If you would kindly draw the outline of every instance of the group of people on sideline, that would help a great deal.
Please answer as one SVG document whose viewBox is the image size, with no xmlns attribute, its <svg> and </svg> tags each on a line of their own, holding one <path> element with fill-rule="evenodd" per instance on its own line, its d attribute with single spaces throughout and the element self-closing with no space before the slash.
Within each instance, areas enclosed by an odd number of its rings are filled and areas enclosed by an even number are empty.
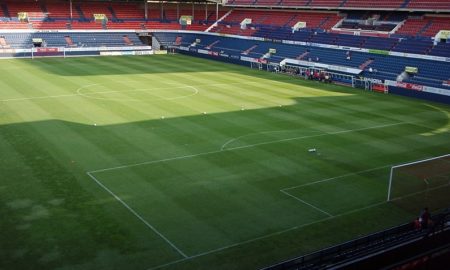
<svg viewBox="0 0 450 270">
<path fill-rule="evenodd" d="M 310 69 L 305 69 L 297 67 L 287 66 L 283 66 L 279 67 L 275 67 L 275 72 L 280 72 L 285 73 L 290 75 L 299 76 L 304 78 L 308 80 L 320 81 L 321 82 L 330 83 L 332 82 L 332 78 L 330 74 L 324 70 Z"/>
</svg>

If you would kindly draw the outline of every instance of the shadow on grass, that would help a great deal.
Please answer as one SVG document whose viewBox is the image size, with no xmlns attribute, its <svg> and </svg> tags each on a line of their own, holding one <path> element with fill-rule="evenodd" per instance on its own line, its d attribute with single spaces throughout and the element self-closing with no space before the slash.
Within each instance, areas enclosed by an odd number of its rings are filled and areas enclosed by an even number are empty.
<svg viewBox="0 0 450 270">
<path fill-rule="evenodd" d="M 99 250 L 113 250 L 112 254 L 128 255 L 145 251 L 146 256 L 139 258 L 136 267 L 149 266 L 148 258 L 157 257 L 155 265 L 177 259 L 172 255 L 169 247 L 162 245 L 156 248 L 142 242 L 132 230 L 133 226 L 140 226 L 139 221 L 133 220 L 126 226 L 120 217 L 130 218 L 126 212 L 118 216 L 107 212 L 117 206 L 117 202 L 87 178 L 84 172 L 96 169 L 146 161 L 155 157 L 164 158 L 168 152 L 176 156 L 193 154 L 220 149 L 221 142 L 243 135 L 258 132 L 255 128 L 282 130 L 307 129 L 310 123 L 334 125 L 339 131 L 352 128 L 344 125 L 346 120 L 359 117 L 370 122 L 373 126 L 400 122 L 397 118 L 403 112 L 396 108 L 381 111 L 363 112 L 344 106 L 366 102 L 369 107 L 374 102 L 381 102 L 394 98 L 411 106 L 411 111 L 416 113 L 425 112 L 433 115 L 428 119 L 418 119 L 424 122 L 414 128 L 408 135 L 417 135 L 439 129 L 448 124 L 448 114 L 427 105 L 399 98 L 382 96 L 378 99 L 361 99 L 356 95 L 348 96 L 304 98 L 296 100 L 295 104 L 285 107 L 189 116 L 102 126 L 96 126 L 56 120 L 2 125 L 0 129 L 0 160 L 6 165 L 0 169 L 0 175 L 7 176 L 1 183 L 0 213 L 7 218 L 0 226 L 2 233 L 0 242 L 7 247 L 0 260 L 7 268 L 26 269 L 30 262 L 37 269 L 46 269 L 86 263 L 96 259 Z M 419 147 L 415 155 L 450 150 L 449 145 L 441 138 L 447 134 L 437 134 L 429 137 L 430 142 L 436 138 L 443 142 Z M 13 200 L 20 206 L 19 200 L 30 199 L 34 205 L 34 217 L 39 222 L 32 225 L 25 218 L 31 214 L 7 205 Z M 322 235 L 318 242 L 324 245 L 335 243 L 340 236 Z M 356 170 L 355 165 L 346 163 L 344 157 L 334 165 L 347 170 Z M 298 249 L 299 242 L 277 243 L 290 251 Z M 255 257 L 266 248 L 256 245 L 246 251 Z M 358 93 L 354 90 L 330 86 L 331 91 Z M 402 149 L 392 160 L 401 160 L 409 149 Z M 126 267 L 125 260 L 115 266 L 108 262 L 104 268 Z M 307 108 L 329 110 L 327 114 L 319 114 Z M 373 136 L 387 136 L 391 138 L 397 136 L 379 131 Z M 235 260 L 235 266 L 246 265 L 245 258 Z M 355 222 L 350 217 L 342 227 L 351 227 Z M 63 200 L 58 207 L 51 208 L 54 199 Z M 366 232 L 373 230 L 372 224 L 366 224 Z M 408 209 L 408 214 L 416 214 L 416 208 Z M 146 63 L 146 58 L 138 58 L 142 63 Z M 98 203 L 99 196 L 105 203 Z M 32 226 L 26 233 L 26 226 Z M 107 58 L 107 63 L 115 58 Z M 283 80 L 287 77 L 276 76 Z M 374 159 L 380 157 L 374 153 Z M 158 248 L 166 250 L 156 252 Z M 235 258 L 242 257 L 234 253 Z M 186 72 L 183 67 L 179 72 Z M 308 120 L 308 125 L 301 121 Z M 99 76 L 103 71 L 97 71 Z M 51 214 L 53 219 L 47 218 Z"/>
</svg>

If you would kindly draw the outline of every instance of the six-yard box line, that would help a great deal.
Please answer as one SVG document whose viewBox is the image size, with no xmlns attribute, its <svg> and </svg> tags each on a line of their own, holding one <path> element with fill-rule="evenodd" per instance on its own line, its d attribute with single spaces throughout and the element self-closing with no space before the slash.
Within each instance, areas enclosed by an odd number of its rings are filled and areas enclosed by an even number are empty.
<svg viewBox="0 0 450 270">
<path fill-rule="evenodd" d="M 132 167 L 154 164 L 165 162 L 192 158 L 196 157 L 209 155 L 226 151 L 230 151 L 250 148 L 258 146 L 303 139 L 361 131 L 388 127 L 407 124 L 414 124 L 411 122 L 397 122 L 397 123 L 381 125 L 363 128 L 337 131 L 335 132 L 326 132 L 322 134 L 296 137 L 236 147 L 200 153 L 144 162 L 119 166 L 96 170 L 87 172 L 88 176 L 107 192 L 111 195 L 137 218 L 173 248 L 173 249 L 184 258 L 158 266 L 155 269 L 186 260 L 192 259 L 209 254 L 245 244 L 301 228 L 335 218 L 361 211 L 381 205 L 388 202 L 384 201 L 336 215 L 333 215 L 287 192 L 289 190 L 325 182 L 341 179 L 350 176 L 383 169 L 392 166 L 392 164 L 346 174 L 313 182 L 307 183 L 302 185 L 285 188 L 279 191 L 284 194 L 293 198 L 327 216 L 326 218 L 320 219 L 309 223 L 296 226 L 280 231 L 272 233 L 223 247 L 201 253 L 195 255 L 189 256 L 184 252 L 146 220 L 137 212 L 126 203 L 117 195 L 94 176 L 94 174 L 108 171 L 124 169 Z"/>
</svg>

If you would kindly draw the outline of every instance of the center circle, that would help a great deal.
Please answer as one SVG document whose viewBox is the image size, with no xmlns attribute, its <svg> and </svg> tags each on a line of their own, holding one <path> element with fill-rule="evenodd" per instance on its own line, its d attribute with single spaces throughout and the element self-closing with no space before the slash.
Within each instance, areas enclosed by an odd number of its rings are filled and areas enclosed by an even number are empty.
<svg viewBox="0 0 450 270">
<path fill-rule="evenodd" d="M 193 86 L 184 85 L 182 86 L 173 86 L 150 88 L 139 88 L 115 90 L 113 87 L 109 87 L 105 84 L 100 83 L 96 84 L 92 84 L 83 86 L 77 89 L 76 93 L 79 95 L 87 98 L 103 100 L 122 101 L 130 101 L 137 102 L 150 101 L 173 100 L 187 98 L 198 94 L 198 89 Z"/>
</svg>

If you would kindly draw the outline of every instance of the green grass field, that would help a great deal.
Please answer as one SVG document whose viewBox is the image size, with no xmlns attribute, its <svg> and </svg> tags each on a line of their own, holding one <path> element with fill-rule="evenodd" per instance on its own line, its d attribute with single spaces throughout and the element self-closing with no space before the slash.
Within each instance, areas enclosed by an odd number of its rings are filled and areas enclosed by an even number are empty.
<svg viewBox="0 0 450 270">
<path fill-rule="evenodd" d="M 24 60 L 1 60 L 0 72 L 0 269 L 256 269 L 296 256 L 411 220 L 425 204 L 432 204 L 433 194 L 425 201 L 415 199 L 407 204 L 386 202 L 390 166 L 450 153 L 450 108 L 444 105 L 306 81 L 232 65 L 179 55 L 161 55 L 148 57 L 116 57 Z"/>
</svg>

